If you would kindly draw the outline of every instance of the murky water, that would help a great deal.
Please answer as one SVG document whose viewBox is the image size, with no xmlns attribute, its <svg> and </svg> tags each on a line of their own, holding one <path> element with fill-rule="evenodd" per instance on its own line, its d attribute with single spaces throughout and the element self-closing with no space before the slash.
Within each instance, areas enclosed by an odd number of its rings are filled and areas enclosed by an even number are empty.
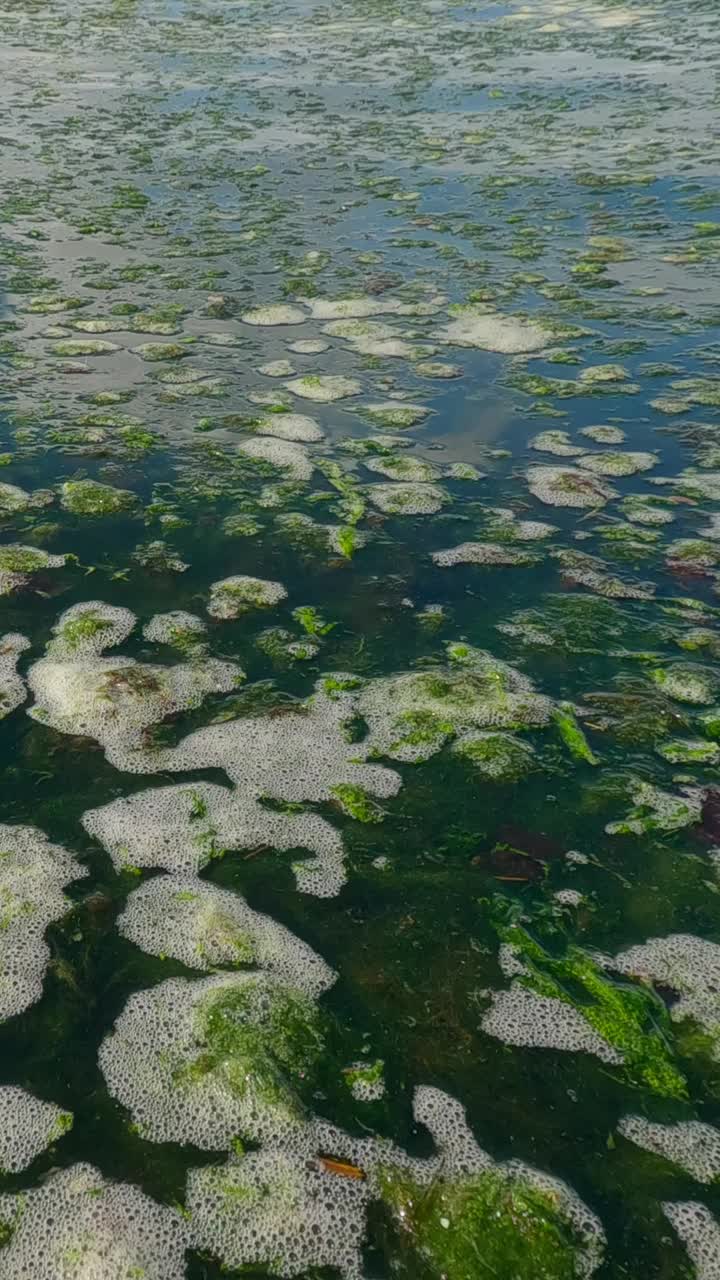
<svg viewBox="0 0 720 1280">
<path fill-rule="evenodd" d="M 0 751 L 3 771 L 0 888 L 0 1279 L 16 1280 L 216 1280 L 226 1275 L 391 1280 L 717 1279 L 720 1274 L 720 196 L 716 117 L 720 14 L 710 1 L 467 3 L 169 0 L 17 2 L 2 10 L 2 282 Z"/>
</svg>

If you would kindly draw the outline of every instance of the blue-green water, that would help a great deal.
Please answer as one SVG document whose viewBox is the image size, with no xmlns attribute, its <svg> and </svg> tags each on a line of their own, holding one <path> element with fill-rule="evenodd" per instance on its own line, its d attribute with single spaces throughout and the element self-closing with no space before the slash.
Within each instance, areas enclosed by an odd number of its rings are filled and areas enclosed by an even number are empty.
<svg viewBox="0 0 720 1280">
<path fill-rule="evenodd" d="M 1 383 L 0 913 L 0 1280 L 219 1280 L 220 1275 L 427 1280 L 716 1279 L 720 1271 L 720 507 L 720 188 L 715 119 L 720 17 L 707 1 L 464 4 L 123 1 L 54 3 L 2 10 Z"/>
</svg>

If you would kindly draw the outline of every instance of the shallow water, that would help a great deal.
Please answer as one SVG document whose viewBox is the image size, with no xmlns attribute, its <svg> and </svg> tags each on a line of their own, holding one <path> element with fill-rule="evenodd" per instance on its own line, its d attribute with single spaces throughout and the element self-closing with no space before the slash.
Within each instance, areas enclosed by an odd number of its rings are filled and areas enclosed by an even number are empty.
<svg viewBox="0 0 720 1280">
<path fill-rule="evenodd" d="M 74 1117 L 15 1169 L 0 1149 L 0 1276 L 61 1280 L 218 1280 L 219 1276 L 472 1277 L 716 1278 L 720 1271 L 720 948 L 696 963 L 693 938 L 720 945 L 720 638 L 720 170 L 715 123 L 720 14 L 710 1 L 465 3 L 116 0 L 112 3 L 19 0 L 0 12 L 3 149 L 0 452 L 2 632 L 27 638 L 13 692 L 1 676 L 2 823 L 37 828 L 78 860 L 54 916 L 38 869 L 21 890 L 0 864 L 0 1086 L 18 1086 Z M 133 1087 L 113 1085 L 97 1056 L 132 997 L 170 979 L 238 971 L 231 955 L 187 965 L 173 954 L 183 930 L 144 950 L 117 923 L 139 886 L 189 866 L 203 883 L 233 892 L 305 941 L 338 975 L 318 1001 L 329 1028 L 313 1069 L 272 1062 L 302 1107 L 294 1128 L 239 1121 L 225 1142 L 198 1140 L 205 1119 L 255 1087 L 232 1076 L 232 1051 L 212 1067 L 215 1094 L 194 1096 L 172 1057 L 178 1114 L 193 1111 L 196 1140 L 158 1140 L 131 1100 L 152 1072 L 140 1050 Z M 509 1230 L 528 1242 L 523 1271 L 487 1221 L 444 1200 L 456 1253 L 443 1254 L 380 1193 L 374 1161 L 422 1158 L 431 1190 L 469 1175 L 421 1118 L 423 1085 L 460 1102 L 479 1149 L 562 1179 L 597 1218 L 596 1251 L 561 1270 L 521 1214 Z M 17 1192 L 38 1193 L 80 1162 L 166 1206 L 182 1245 L 172 1256 L 137 1241 L 138 1217 L 87 1226 L 75 1204 L 40 1210 L 46 1242 L 25 1271 Z M 207 1232 L 188 1190 L 189 1172 L 268 1148 L 292 1163 L 295 1178 L 232 1198 Z M 59 616 L 93 601 L 137 617 L 117 653 L 153 666 L 130 687 L 110 650 L 70 647 Z M 490 1017 L 503 991 L 551 998 L 552 1045 L 529 1015 L 520 1045 Z M 280 602 L 219 617 L 210 587 L 238 574 L 284 586 Z M 209 843 L 176 799 L 153 809 L 151 794 L 209 783 L 225 787 Z M 82 816 L 129 796 L 145 797 L 125 844 L 87 832 Z M 271 1232 L 308 1218 L 308 1168 L 331 1208 L 303 1255 Z M 12 1004 L 13 963 L 46 928 L 37 992 Z M 201 619 L 205 631 L 165 644 L 142 635 L 152 617 L 180 609 Z M 647 956 L 624 968 L 620 952 L 673 934 L 689 958 L 682 973 Z M 244 453 L 286 429 L 292 413 L 320 428 L 268 460 Z M 385 1092 L 374 1102 L 353 1097 L 347 1069 L 382 1061 Z M 630 1115 L 665 1127 L 665 1154 L 645 1149 L 622 1131 Z M 339 853 L 311 881 L 308 814 Z M 705 1174 L 682 1159 L 687 1122 L 707 1125 Z M 344 730 L 323 677 L 349 672 Z M 683 1234 L 662 1207 L 690 1202 L 708 1207 Z M 565 1043 L 566 1011 L 595 1038 L 595 1053 Z M 172 702 L 158 667 L 182 669 L 187 694 Z M 273 841 L 269 813 L 280 812 L 299 838 Z M 323 402 L 325 376 L 351 380 L 345 397 Z M 403 479 L 421 482 L 407 512 L 396 507 Z M 229 748 L 190 733 L 230 725 Z M 469 543 L 460 564 L 442 565 L 432 555 Z M 317 1168 L 319 1156 L 348 1160 L 352 1173 Z M 341 793 L 360 768 L 370 794 Z M 659 1086 L 649 1060 L 664 1062 L 674 1085 Z M 163 861 L 154 846 L 175 813 Z M 420 405 L 412 426 L 389 413 Z M 67 559 L 39 566 L 26 549 Z"/>
</svg>

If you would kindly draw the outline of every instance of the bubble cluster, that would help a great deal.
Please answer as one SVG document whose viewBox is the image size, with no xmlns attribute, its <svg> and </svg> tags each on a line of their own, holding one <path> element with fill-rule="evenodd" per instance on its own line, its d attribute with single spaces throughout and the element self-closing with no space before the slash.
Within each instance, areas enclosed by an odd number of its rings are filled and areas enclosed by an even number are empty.
<svg viewBox="0 0 720 1280">
<path fill-rule="evenodd" d="M 52 1144 L 72 1127 L 73 1115 L 52 1104 L 41 1101 L 21 1088 L 3 1085 L 0 1089 L 0 1172 L 13 1173 L 26 1169 L 39 1154 Z"/>
<path fill-rule="evenodd" d="M 204 646 L 204 638 L 207 633 L 207 627 L 204 621 L 192 613 L 179 610 L 154 615 L 143 628 L 143 637 L 149 641 L 175 647 L 181 650 L 201 650 Z"/>
<path fill-rule="evenodd" d="M 53 555 L 40 548 L 26 546 L 19 544 L 6 544 L 0 547 L 0 596 L 9 595 L 28 586 L 34 574 L 51 569 L 64 567 L 67 557 L 63 554 Z"/>
<path fill-rule="evenodd" d="M 313 464 L 307 452 L 301 444 L 268 436 L 264 438 L 257 438 L 245 441 L 238 445 L 238 451 L 249 458 L 261 463 L 267 463 L 286 473 L 291 480 L 301 482 L 309 480 L 313 473 Z"/>
<path fill-rule="evenodd" d="M 661 1156 L 684 1170 L 699 1182 L 709 1184 L 720 1178 L 720 1131 L 705 1123 L 690 1121 L 667 1124 L 654 1123 L 641 1116 L 632 1115 L 621 1118 L 617 1129 L 625 1138 L 645 1150 Z"/>
<path fill-rule="evenodd" d="M 255 434 L 263 436 L 269 436 L 286 441 L 302 443 L 316 443 L 324 438 L 324 433 L 317 422 L 312 418 L 301 414 L 287 413 L 261 415 L 253 428 Z"/>
<path fill-rule="evenodd" d="M 49 951 L 44 939 L 45 930 L 49 924 L 65 915 L 70 905 L 62 890 L 69 882 L 86 877 L 88 871 L 61 847 L 50 843 L 43 833 L 32 827 L 0 824 L 0 984 L 0 1021 L 14 1016 L 37 1001 L 42 993 L 42 985 L 49 958 Z"/>
<path fill-rule="evenodd" d="M 490 728 L 512 729 L 543 725 L 548 721 L 552 708 L 552 700 L 535 692 L 531 681 L 515 669 L 484 651 L 458 644 L 447 646 L 451 664 L 426 671 L 384 677 L 369 683 L 359 696 L 358 709 L 370 729 L 364 744 L 378 754 L 411 762 L 426 760 L 450 738 L 467 730 Z"/>
<path fill-rule="evenodd" d="M 225 1269 L 267 1266 L 278 1277 L 292 1277 L 306 1274 L 309 1268 L 333 1268 L 346 1280 L 364 1280 L 361 1252 L 365 1234 L 365 1209 L 369 1196 L 366 1181 L 329 1174 L 318 1159 L 311 1129 L 300 1134 L 290 1149 L 272 1145 L 239 1158 L 231 1158 L 225 1166 L 191 1170 L 187 1182 L 187 1202 L 191 1215 L 193 1244 L 197 1248 L 220 1258 Z"/>
<path fill-rule="evenodd" d="M 685 1246 L 695 1269 L 696 1280 L 720 1280 L 720 1227 L 708 1208 L 701 1203 L 689 1201 L 687 1202 L 666 1202 L 662 1204 L 663 1211 Z"/>
<path fill-rule="evenodd" d="M 0 1195 L 0 1219 L 11 1233 L 9 1243 L 0 1249 L 0 1267 L 4 1280 L 27 1280 L 30 1276 L 45 1280 L 129 1280 L 132 1276 L 148 1280 L 176 1280 L 185 1274 L 186 1226 L 179 1212 L 155 1203 L 134 1185 L 108 1182 L 91 1164 L 77 1164 L 53 1174 L 40 1187 L 14 1195 Z"/>
<path fill-rule="evenodd" d="M 544 996 L 518 983 L 514 983 L 508 990 L 493 992 L 491 1008 L 484 1014 L 481 1025 L 484 1032 L 512 1046 L 550 1048 L 566 1052 L 584 1052 L 594 1055 L 604 1062 L 618 1065 L 623 1062 L 622 1054 L 606 1042 L 573 1005 L 552 997 Z"/>
<path fill-rule="evenodd" d="M 296 1091 L 323 1048 L 316 1007 L 304 994 L 265 971 L 223 974 L 193 981 L 175 977 L 131 996 L 113 1029 L 100 1046 L 99 1063 L 110 1094 L 129 1110 L 143 1137 L 150 1141 L 190 1143 L 204 1150 L 228 1151 L 237 1135 L 263 1143 L 291 1135 L 302 1121 L 303 1109 Z"/>
<path fill-rule="evenodd" d="M 272 303 L 257 307 L 242 314 L 240 318 L 243 323 L 254 326 L 263 327 L 286 326 L 304 323 L 308 318 L 307 314 L 299 308 L 288 304 Z"/>
<path fill-rule="evenodd" d="M 61 616 L 46 656 L 31 666 L 27 679 L 36 701 L 27 713 L 34 719 L 62 733 L 92 737 L 104 746 L 108 760 L 118 768 L 133 772 L 154 771 L 158 761 L 146 739 L 146 731 L 172 714 L 200 706 L 208 693 L 232 691 L 242 673 L 236 665 L 207 657 L 202 663 L 181 663 L 171 667 L 141 663 L 129 657 L 101 657 L 102 650 L 124 638 L 134 626 L 135 616 L 125 609 L 113 609 L 97 601 L 73 607 Z"/>
<path fill-rule="evenodd" d="M 214 618 L 222 620 L 234 619 L 254 609 L 273 607 L 287 597 L 287 591 L 281 583 L 269 581 L 246 575 L 235 575 L 212 584 L 210 598 L 207 608 L 208 613 Z"/>
<path fill-rule="evenodd" d="M 534 352 L 550 345 L 550 334 L 535 324 L 512 316 L 502 315 L 472 304 L 451 306 L 449 310 L 454 317 L 451 323 L 437 331 L 437 337 L 442 341 L 451 345 L 473 347 L 508 355 Z"/>
<path fill-rule="evenodd" d="M 399 515 L 428 515 L 436 513 L 449 500 L 446 491 L 439 486 L 428 483 L 407 483 L 400 482 L 393 484 L 374 484 L 368 487 L 368 497 L 373 504 L 386 514 Z"/>
<path fill-rule="evenodd" d="M 672 934 L 662 938 L 652 938 L 621 952 L 608 962 L 611 968 L 620 972 L 642 977 L 674 992 L 678 998 L 670 1007 L 670 1018 L 678 1023 L 687 1018 L 696 1021 L 715 1042 L 713 1056 L 720 1061 L 720 945 L 690 934 Z"/>
<path fill-rule="evenodd" d="M 0 638 L 0 719 L 4 718 L 25 701 L 27 694 L 25 681 L 16 669 L 21 654 L 30 647 L 30 641 L 25 637 L 16 633 L 8 633 Z"/>
<path fill-rule="evenodd" d="M 532 466 L 527 469 L 527 483 L 531 494 L 546 505 L 571 508 L 592 508 L 604 506 L 607 501 L 618 494 L 606 483 L 590 473 L 569 467 Z"/>
<path fill-rule="evenodd" d="M 208 969 L 257 966 L 272 973 L 312 997 L 317 997 L 335 982 L 336 974 L 310 947 L 270 917 L 252 910 L 240 894 L 224 890 L 189 875 L 162 875 L 152 879 L 129 895 L 125 909 L 118 921 L 118 930 L 147 953 L 162 956 L 171 956 L 191 968 Z"/>
<path fill-rule="evenodd" d="M 316 857 L 293 866 L 300 890 L 322 896 L 333 896 L 344 882 L 342 839 L 334 827 L 317 813 L 283 809 L 284 802 L 331 801 L 338 785 L 358 787 L 383 800 L 398 793 L 400 776 L 383 766 L 365 763 L 372 744 L 347 742 L 344 726 L 355 710 L 357 681 L 339 675 L 321 680 L 308 704 L 281 716 L 255 716 L 210 726 L 186 737 L 175 749 L 167 749 L 156 757 L 156 767 L 175 771 L 222 768 L 235 785 L 233 790 L 207 783 L 152 789 L 87 812 L 82 819 L 87 830 L 104 844 L 116 865 L 154 866 L 174 871 L 196 872 L 220 851 L 266 845 L 279 849 L 308 849 Z"/>
<path fill-rule="evenodd" d="M 440 567 L 450 567 L 461 564 L 469 564 L 485 566 L 520 566 L 532 564 L 536 557 L 518 548 L 505 544 L 466 542 L 455 547 L 431 553 L 434 563 Z"/>
</svg>

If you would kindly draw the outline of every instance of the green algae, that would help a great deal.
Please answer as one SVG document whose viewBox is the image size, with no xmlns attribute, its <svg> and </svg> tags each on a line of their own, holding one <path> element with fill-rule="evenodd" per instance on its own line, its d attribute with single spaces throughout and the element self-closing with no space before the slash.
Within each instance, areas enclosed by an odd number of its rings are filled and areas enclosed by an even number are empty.
<svg viewBox="0 0 720 1280">
<path fill-rule="evenodd" d="M 687 1083 L 676 1066 L 671 1050 L 672 1029 L 669 1017 L 661 1001 L 649 989 L 615 981 L 581 948 L 570 942 L 558 957 L 547 950 L 520 924 L 498 926 L 500 939 L 511 947 L 523 964 L 523 970 L 517 981 L 539 994 L 573 1005 L 606 1042 L 622 1054 L 624 1065 L 622 1069 L 634 1083 L 660 1096 L 672 1098 L 687 1098 Z"/>
<path fill-rule="evenodd" d="M 396 1233 L 396 1248 L 393 1252 L 395 1274 L 415 1280 L 473 1280 L 481 1274 L 512 1277 L 516 1280 L 578 1280 L 581 1274 L 577 1258 L 575 1232 L 564 1217 L 553 1194 L 495 1168 L 454 1180 L 440 1178 L 427 1186 L 416 1183 L 409 1173 L 389 1166 L 378 1174 L 380 1194 L 388 1210 Z"/>
<path fill-rule="evenodd" d="M 62 485 L 61 500 L 63 507 L 75 515 L 95 517 L 105 517 L 119 514 L 133 509 L 137 503 L 136 494 L 96 481 L 88 480 L 68 481 Z"/>
<path fill-rule="evenodd" d="M 175 1076 L 178 1088 L 190 1087 L 219 1072 L 228 1088 L 242 1098 L 250 1089 L 266 1103 L 287 1108 L 294 1114 L 300 1114 L 299 1094 L 308 1087 L 302 1083 L 314 1071 L 325 1046 L 323 1019 L 315 1004 L 301 993 L 281 984 L 248 978 L 242 985 L 212 992 L 197 1010 L 195 1020 L 200 1051 L 191 1063 L 179 1069 Z"/>
</svg>

